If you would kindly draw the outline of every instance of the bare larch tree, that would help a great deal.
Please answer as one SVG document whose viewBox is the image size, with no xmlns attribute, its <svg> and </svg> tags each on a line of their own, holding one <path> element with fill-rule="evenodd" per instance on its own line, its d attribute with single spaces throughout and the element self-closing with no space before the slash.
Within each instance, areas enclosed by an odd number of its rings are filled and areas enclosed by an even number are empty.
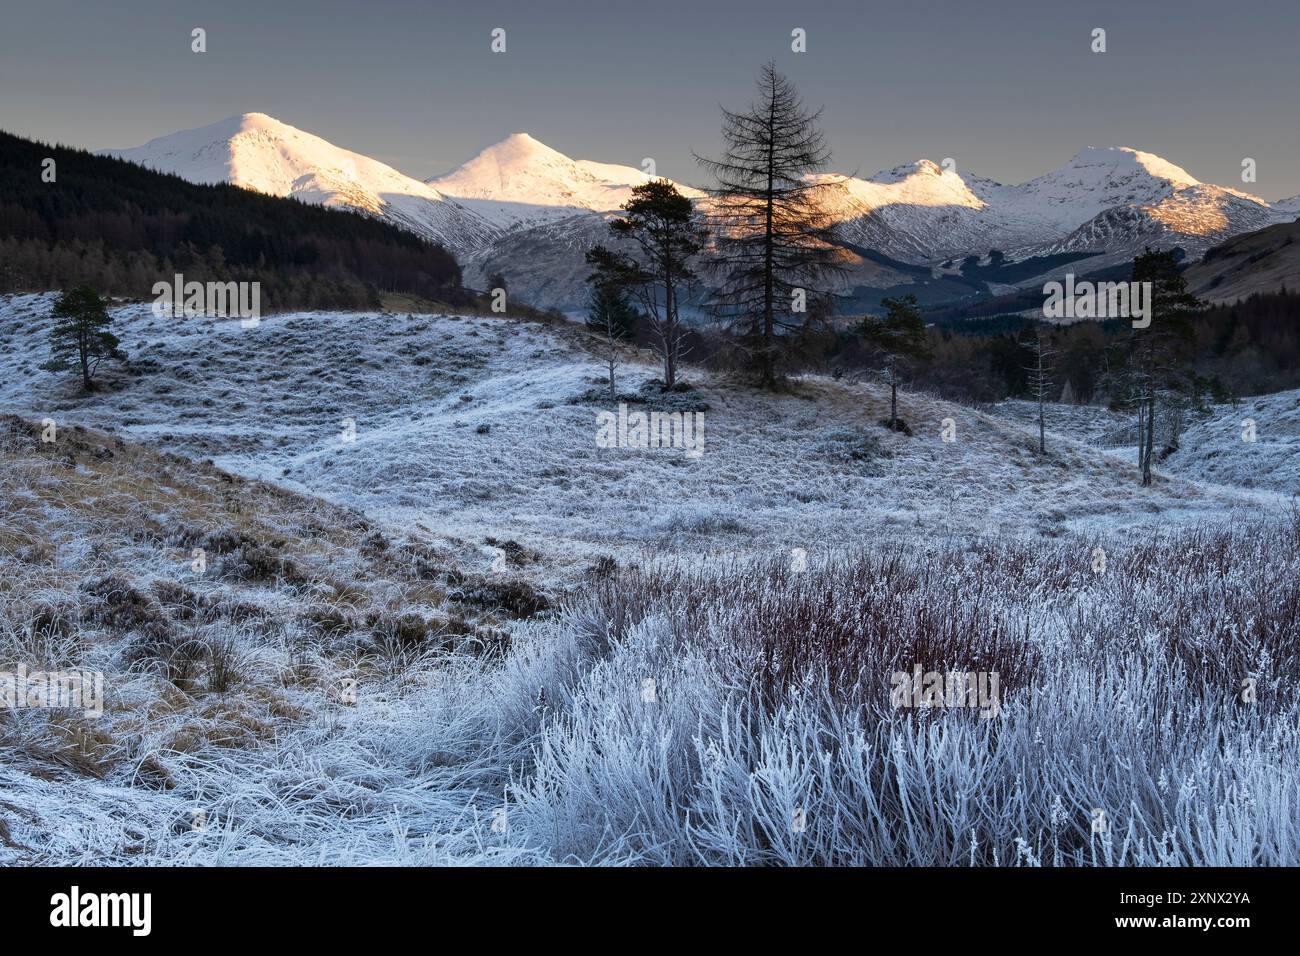
<svg viewBox="0 0 1300 956">
<path fill-rule="evenodd" d="M 1038 406 L 1039 448 L 1040 455 L 1045 453 L 1045 406 L 1048 394 L 1053 386 L 1054 361 L 1057 351 L 1053 347 L 1044 329 L 1040 325 L 1022 346 L 1030 352 L 1030 364 L 1025 367 L 1031 396 L 1036 400 Z"/>
<path fill-rule="evenodd" d="M 811 317 L 828 312 L 830 294 L 821 287 L 844 270 L 830 232 L 833 222 L 821 200 L 827 182 L 809 175 L 825 167 L 831 156 L 816 125 L 821 113 L 806 111 L 794 86 L 769 63 L 763 69 L 758 83 L 759 96 L 747 111 L 738 113 L 723 109 L 723 156 L 719 159 L 695 158 L 716 178 L 709 215 L 715 245 L 709 267 L 718 283 L 708 304 L 712 313 L 739 335 L 756 365 L 764 387 L 774 387 L 782 341 L 781 331 L 805 327 Z"/>
</svg>

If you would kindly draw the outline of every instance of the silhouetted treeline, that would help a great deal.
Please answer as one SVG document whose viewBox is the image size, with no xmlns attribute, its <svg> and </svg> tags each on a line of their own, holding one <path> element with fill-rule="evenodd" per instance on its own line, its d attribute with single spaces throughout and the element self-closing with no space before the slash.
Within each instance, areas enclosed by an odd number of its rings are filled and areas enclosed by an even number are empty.
<svg viewBox="0 0 1300 956">
<path fill-rule="evenodd" d="M 46 145 L 0 132 L 0 291 L 46 290 L 86 282 L 107 294 L 152 299 L 152 284 L 182 272 L 188 281 L 261 281 L 263 310 L 298 308 L 376 308 L 382 292 L 397 292 L 455 303 L 468 297 L 460 288 L 460 269 L 450 252 L 395 227 L 354 213 L 329 209 L 226 185 L 198 185 L 127 162 L 74 149 Z M 55 182 L 43 182 L 44 159 L 55 159 Z"/>
<path fill-rule="evenodd" d="M 1192 318 L 1194 341 L 1191 368 L 1203 385 L 1206 397 L 1218 401 L 1300 387 L 1300 293 L 1284 290 L 1277 293 L 1255 295 L 1236 304 L 1212 307 Z M 1021 344 L 1040 323 L 1025 316 L 1006 315 L 985 319 L 957 320 L 933 324 L 928 331 L 933 358 L 912 371 L 910 384 L 960 401 L 983 402 L 1030 395 L 1025 351 Z M 1057 352 L 1054 378 L 1062 392 L 1069 383 L 1069 398 L 1084 403 L 1105 400 L 1100 391 L 1108 353 L 1130 326 L 1125 319 L 1050 327 L 1049 342 Z M 807 337 L 803 350 L 807 367 L 819 370 L 852 372 L 871 368 L 871 359 L 853 330 L 844 327 Z"/>
</svg>

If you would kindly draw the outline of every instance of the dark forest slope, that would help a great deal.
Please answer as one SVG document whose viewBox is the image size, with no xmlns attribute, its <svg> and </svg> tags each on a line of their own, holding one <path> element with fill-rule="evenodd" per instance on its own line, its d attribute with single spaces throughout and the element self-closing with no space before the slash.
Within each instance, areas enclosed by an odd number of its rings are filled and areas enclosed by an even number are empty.
<svg viewBox="0 0 1300 956">
<path fill-rule="evenodd" d="M 374 308 L 385 291 L 451 301 L 461 299 L 459 267 L 451 253 L 394 227 L 354 213 L 327 209 L 226 185 L 198 185 L 127 162 L 69 148 L 51 146 L 0 132 L 0 291 L 46 290 L 86 281 L 108 294 L 150 299 L 153 284 L 181 271 L 189 281 L 261 281 L 263 310 L 276 311 L 291 308 Z M 55 182 L 43 181 L 47 158 L 55 160 Z"/>
</svg>

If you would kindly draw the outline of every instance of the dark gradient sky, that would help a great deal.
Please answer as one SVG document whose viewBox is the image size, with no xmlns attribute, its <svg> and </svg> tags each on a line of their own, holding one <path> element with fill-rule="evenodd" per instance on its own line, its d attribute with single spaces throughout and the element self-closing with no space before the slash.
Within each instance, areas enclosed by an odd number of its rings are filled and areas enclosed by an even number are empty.
<svg viewBox="0 0 1300 956">
<path fill-rule="evenodd" d="M 214 4 L 181 0 L 0 0 L 0 127 L 32 137 L 90 147 L 126 146 L 242 112 L 260 111 L 423 178 L 443 172 L 513 131 L 525 131 L 573 157 L 634 165 L 652 155 L 662 175 L 699 183 L 689 150 L 712 153 L 718 148 L 718 106 L 747 104 L 759 64 L 774 57 L 811 104 L 821 106 L 836 170 L 866 174 L 925 156 L 1007 182 L 1019 182 L 1062 164 L 1082 146 L 1128 145 L 1158 153 L 1203 180 L 1246 189 L 1271 200 L 1300 193 L 1300 0 L 1069 2 L 1061 0 L 831 0 L 808 3 L 726 0 L 620 2 L 448 0 L 224 0 Z M 508 53 L 489 53 L 489 30 L 507 29 Z M 208 53 L 190 52 L 190 29 L 208 29 Z M 1108 53 L 1089 52 L 1092 28 L 1108 29 Z M 808 53 L 790 53 L 790 30 L 807 29 Z M 1241 159 L 1258 160 L 1258 183 L 1241 184 Z"/>
</svg>

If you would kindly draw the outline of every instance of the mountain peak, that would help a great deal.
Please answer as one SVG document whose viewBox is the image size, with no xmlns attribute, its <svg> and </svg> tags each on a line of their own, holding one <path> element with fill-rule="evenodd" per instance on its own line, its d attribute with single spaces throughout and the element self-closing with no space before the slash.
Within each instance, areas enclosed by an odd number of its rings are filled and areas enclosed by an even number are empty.
<svg viewBox="0 0 1300 956">
<path fill-rule="evenodd" d="M 1177 186 L 1191 186 L 1200 185 L 1199 181 L 1182 168 L 1165 160 L 1160 156 L 1130 147 L 1097 147 L 1090 146 L 1080 150 L 1065 167 L 1071 169 L 1105 168 L 1116 174 L 1144 173 L 1154 178 L 1166 181 Z"/>
<path fill-rule="evenodd" d="M 570 158 L 543 143 L 527 132 L 514 132 L 498 142 L 482 150 L 471 162 L 481 159 L 488 159 L 503 166 L 543 162 L 573 163 Z"/>
<path fill-rule="evenodd" d="M 528 149 L 534 149 L 539 147 L 543 149 L 550 150 L 551 149 L 527 132 L 522 131 L 512 132 L 497 144 L 499 146 L 510 146 L 515 148 Z"/>
<path fill-rule="evenodd" d="M 942 167 L 928 159 L 922 158 L 915 161 L 881 171 L 869 178 L 871 182 L 884 184 L 901 182 L 915 176 L 925 176 L 936 177 L 944 175 L 945 171 Z"/>
<path fill-rule="evenodd" d="M 244 113 L 232 118 L 238 121 L 242 128 L 266 128 L 283 127 L 287 125 L 268 114 L 254 111 Z"/>
<path fill-rule="evenodd" d="M 180 140 L 199 142 L 216 142 L 233 138 L 243 132 L 265 132 L 280 135 L 294 133 L 305 136 L 310 135 L 267 114 L 259 112 L 247 112 L 227 117 L 214 123 L 192 129 L 183 130 L 151 140 L 146 145 L 169 142 L 174 143 Z"/>
<path fill-rule="evenodd" d="M 134 148 L 101 152 L 198 183 L 228 183 L 276 196 L 293 196 L 305 202 L 348 209 L 387 220 L 425 238 L 458 249 L 473 247 L 495 232 L 494 227 L 458 205 L 447 202 L 435 189 L 363 154 L 352 152 L 261 112 L 247 112 L 199 128 L 179 131 Z"/>
<path fill-rule="evenodd" d="M 650 176 L 637 167 L 573 159 L 543 143 L 527 133 L 517 132 L 486 148 L 465 163 L 445 175 L 426 180 L 430 186 L 503 226 L 551 222 L 584 211 L 607 212 L 619 208 L 630 196 L 632 187 L 648 182 Z M 696 190 L 678 186 L 685 196 L 702 195 Z"/>
</svg>

